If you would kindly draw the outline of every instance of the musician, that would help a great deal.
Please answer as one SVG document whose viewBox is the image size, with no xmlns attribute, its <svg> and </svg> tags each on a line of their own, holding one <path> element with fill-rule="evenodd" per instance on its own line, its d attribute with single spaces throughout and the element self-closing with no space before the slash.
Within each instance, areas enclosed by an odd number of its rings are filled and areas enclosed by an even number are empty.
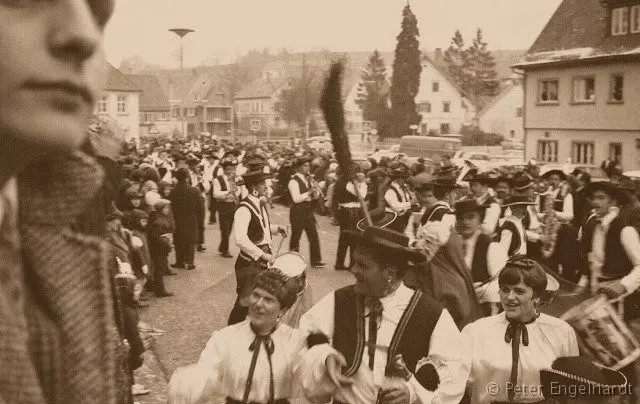
<svg viewBox="0 0 640 404">
<path fill-rule="evenodd" d="M 253 165 L 257 159 L 248 159 L 251 169 L 242 176 L 249 193 L 239 205 L 234 214 L 233 230 L 236 243 L 240 250 L 235 265 L 236 273 L 246 267 L 250 266 L 264 269 L 274 261 L 274 252 L 271 245 L 273 235 L 280 233 L 286 236 L 288 232 L 284 227 L 272 224 L 265 203 L 267 192 L 265 180 L 269 177 L 263 171 L 261 164 Z M 234 324 L 242 321 L 246 317 L 247 309 L 240 304 L 240 292 L 246 288 L 240 276 L 236 276 L 238 297 L 229 318 L 228 324 Z"/>
<path fill-rule="evenodd" d="M 219 253 L 226 258 L 233 258 L 229 251 L 229 237 L 233 227 L 234 213 L 238 203 L 241 198 L 241 190 L 237 184 L 236 172 L 237 160 L 233 155 L 227 154 L 222 160 L 220 164 L 223 170 L 223 174 L 217 177 L 213 182 L 213 193 L 219 213 L 221 239 L 219 247 Z"/>
<path fill-rule="evenodd" d="M 527 256 L 532 259 L 540 261 L 544 258 L 541 251 L 542 245 L 541 240 L 543 237 L 542 233 L 543 229 L 539 219 L 536 207 L 539 203 L 539 196 L 535 194 L 535 190 L 536 184 L 533 178 L 529 175 L 523 172 L 519 172 L 511 179 L 512 187 L 512 194 L 516 196 L 521 196 L 527 198 L 527 200 L 534 202 L 534 205 L 527 206 L 527 214 L 522 220 L 525 230 L 527 242 Z M 507 207 L 503 207 L 505 217 L 511 215 L 511 210 Z"/>
<path fill-rule="evenodd" d="M 455 203 L 456 229 L 461 238 L 465 262 L 472 275 L 473 282 L 483 282 L 490 278 L 487 262 L 487 252 L 492 238 L 482 232 L 482 227 L 483 217 L 486 211 L 486 206 L 478 204 L 475 199 L 465 199 Z"/>
<path fill-rule="evenodd" d="M 409 238 L 410 244 L 417 239 L 417 232 L 421 224 L 420 222 L 427 209 L 436 204 L 437 200 L 433 193 L 433 185 L 429 182 L 416 183 L 413 189 L 415 193 L 417 201 L 420 207 L 419 211 L 414 209 L 409 218 L 409 221 L 405 229 L 405 235 Z"/>
<path fill-rule="evenodd" d="M 588 217 L 588 213 L 590 209 L 590 205 L 586 193 L 586 187 L 591 183 L 591 175 L 587 172 L 579 169 L 575 169 L 572 174 L 575 181 L 575 185 L 573 195 L 573 207 L 574 215 L 573 224 L 578 228 L 583 224 L 585 219 Z"/>
<path fill-rule="evenodd" d="M 510 257 L 516 255 L 527 255 L 527 240 L 525 227 L 523 221 L 528 215 L 528 206 L 535 205 L 526 196 L 511 196 L 505 201 L 504 206 L 509 208 L 510 214 L 506 217 L 504 222 L 498 231 L 497 241 L 503 257 Z"/>
<path fill-rule="evenodd" d="M 538 308 L 542 295 L 553 282 L 538 262 L 517 255 L 509 260 L 498 276 L 499 296 L 504 312 L 490 317 L 483 318 L 465 327 L 462 332 L 465 344 L 465 355 L 471 357 L 471 371 L 467 384 L 471 403 L 476 404 L 505 403 L 527 403 L 542 402 L 544 398 L 540 390 L 535 387 L 540 385 L 540 370 L 550 368 L 556 358 L 566 356 L 575 356 L 579 354 L 577 339 L 572 327 L 565 321 L 539 312 Z M 510 363 L 505 363 L 506 358 L 511 358 Z M 524 385 L 527 389 L 515 389 Z"/>
<path fill-rule="evenodd" d="M 440 171 L 431 183 L 434 198 L 437 199 L 435 203 L 425 210 L 420 221 L 420 229 L 428 225 L 434 230 L 438 237 L 437 244 L 432 247 L 438 247 L 445 244 L 449 240 L 449 236 L 452 228 L 454 228 L 456 223 L 455 216 L 451 208 L 455 198 L 454 190 L 458 188 L 455 177 L 451 171 Z M 417 236 L 420 238 L 420 230 L 419 228 Z"/>
<path fill-rule="evenodd" d="M 475 174 L 469 181 L 471 197 L 475 199 L 479 205 L 487 205 L 481 229 L 484 234 L 493 235 L 496 231 L 501 213 L 501 208 L 497 201 L 489 192 L 489 187 L 494 185 L 495 181 L 486 174 Z"/>
<path fill-rule="evenodd" d="M 300 321 L 300 330 L 315 337 L 324 336 L 324 341 L 331 341 L 333 348 L 340 352 L 340 357 L 330 356 L 326 359 L 327 370 L 310 371 L 303 384 L 312 384 L 329 377 L 337 382 L 326 381 L 313 402 L 325 402 L 333 398 L 335 403 L 375 403 L 378 397 L 380 403 L 458 403 L 464 392 L 464 385 L 468 375 L 468 357 L 464 356 L 460 333 L 448 311 L 422 293 L 408 288 L 401 280 L 409 261 L 421 262 L 425 257 L 406 246 L 408 240 L 402 234 L 388 229 L 372 226 L 365 229 L 364 233 L 350 233 L 356 245 L 353 270 L 357 283 L 330 293 L 303 315 Z M 401 354 L 409 371 L 392 386 L 387 364 Z M 313 346 L 309 353 L 322 348 Z"/>
<path fill-rule="evenodd" d="M 316 226 L 316 221 L 312 205 L 312 198 L 318 191 L 313 186 L 310 180 L 310 165 L 311 159 L 307 157 L 300 157 L 295 163 L 296 174 L 291 177 L 288 184 L 288 188 L 291 196 L 292 202 L 290 210 L 290 219 L 292 231 L 290 243 L 290 250 L 298 253 L 299 247 L 299 242 L 303 231 L 306 232 L 310 245 L 311 266 L 317 268 L 324 267 L 326 264 L 322 262 L 319 239 Z"/>
<path fill-rule="evenodd" d="M 341 175 L 334 187 L 333 197 L 338 205 L 338 220 L 340 227 L 340 235 L 338 241 L 335 270 L 349 270 L 344 262 L 346 257 L 347 249 L 350 253 L 350 263 L 353 263 L 353 248 L 350 248 L 347 238 L 343 233 L 344 230 L 354 230 L 357 222 L 362 218 L 362 209 L 358 199 L 353 181 L 349 181 Z M 358 185 L 357 189 L 359 194 L 362 198 L 366 197 L 368 191 L 368 187 L 365 181 L 365 176 L 363 172 L 357 173 L 355 181 Z"/>
<path fill-rule="evenodd" d="M 577 237 L 577 228 L 572 225 L 574 218 L 574 202 L 566 174 L 560 170 L 550 170 L 541 177 L 546 180 L 549 186 L 545 194 L 541 195 L 540 200 L 540 216 L 543 220 L 547 214 L 552 214 L 561 222 L 556 237 L 556 245 L 561 245 L 563 248 L 555 248 L 550 256 L 545 260 L 545 264 L 558 274 L 561 265 L 562 269 L 562 277 L 572 282 L 576 282 L 579 277 L 579 273 L 577 265 L 578 259 L 578 249 L 576 241 Z M 546 212 L 547 198 L 553 198 L 552 211 Z"/>
<path fill-rule="evenodd" d="M 498 204 L 502 206 L 503 201 L 511 195 L 511 185 L 510 178 L 503 174 L 496 178 L 494 182 L 495 186 L 494 189 L 496 194 L 495 199 Z"/>
<path fill-rule="evenodd" d="M 415 201 L 415 197 L 406 185 L 406 181 L 410 176 L 409 168 L 404 164 L 399 162 L 395 162 L 389 166 L 389 174 L 391 181 L 384 195 L 387 210 L 397 214 L 396 222 L 392 223 L 391 228 L 399 232 L 404 231 L 411 215 L 411 210 Z"/>
</svg>

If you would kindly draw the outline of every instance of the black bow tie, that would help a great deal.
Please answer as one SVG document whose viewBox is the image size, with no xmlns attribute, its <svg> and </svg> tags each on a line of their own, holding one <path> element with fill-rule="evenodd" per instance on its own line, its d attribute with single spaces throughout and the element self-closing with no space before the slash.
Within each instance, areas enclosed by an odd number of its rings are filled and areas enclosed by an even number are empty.
<svg viewBox="0 0 640 404">
<path fill-rule="evenodd" d="M 532 323 L 537 318 L 535 317 L 529 322 L 525 323 L 512 320 L 507 317 L 509 323 L 506 330 L 504 339 L 506 343 L 511 343 L 512 347 L 512 365 L 511 369 L 510 382 L 513 386 L 517 384 L 517 378 L 519 362 L 519 354 L 520 340 L 525 347 L 529 345 L 528 331 L 526 325 Z M 508 395 L 509 400 L 512 401 L 515 396 L 515 390 L 509 390 Z"/>
<path fill-rule="evenodd" d="M 366 305 L 369 309 L 369 313 L 367 317 L 377 318 L 381 316 L 383 311 L 383 307 L 382 304 L 379 299 L 370 297 L 372 298 L 367 298 L 365 302 Z"/>
<path fill-rule="evenodd" d="M 270 355 L 272 355 L 274 351 L 274 344 L 272 339 L 270 335 L 257 335 L 254 340 L 249 347 L 249 351 L 253 352 L 257 348 L 262 344 L 264 344 L 266 352 Z"/>
</svg>

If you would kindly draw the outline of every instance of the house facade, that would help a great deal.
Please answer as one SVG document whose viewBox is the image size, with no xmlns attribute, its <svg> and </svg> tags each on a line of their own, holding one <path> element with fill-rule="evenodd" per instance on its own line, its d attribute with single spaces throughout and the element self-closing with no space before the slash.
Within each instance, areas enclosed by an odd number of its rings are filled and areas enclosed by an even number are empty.
<svg viewBox="0 0 640 404">
<path fill-rule="evenodd" d="M 234 110 L 237 118 L 238 128 L 242 133 L 252 133 L 258 136 L 271 136 L 272 132 L 276 132 L 285 131 L 288 126 L 276 110 L 276 103 L 281 92 L 288 84 L 288 79 L 277 75 L 266 74 L 254 81 L 239 91 L 234 100 Z"/>
<path fill-rule="evenodd" d="M 231 135 L 232 117 L 232 105 L 221 85 L 221 76 L 207 72 L 200 75 L 179 105 L 182 121 L 184 125 L 184 133 L 191 136 L 195 135 L 206 134 L 213 136 L 223 137 Z"/>
<path fill-rule="evenodd" d="M 564 162 L 571 159 L 574 164 L 599 165 L 608 158 L 619 160 L 624 170 L 640 169 L 640 119 L 637 112 L 640 106 L 640 1 L 564 0 L 526 55 L 514 68 L 524 73 L 524 126 L 526 158 L 535 158 L 542 162 Z M 579 14 L 582 18 L 573 18 Z"/>
<path fill-rule="evenodd" d="M 450 134 L 459 133 L 462 126 L 471 124 L 475 111 L 474 107 L 461 90 L 447 77 L 446 73 L 435 65 L 428 56 L 424 55 L 422 62 L 422 70 L 420 78 L 420 87 L 415 100 L 418 113 L 423 117 L 417 132 L 423 135 L 434 134 Z"/>
<path fill-rule="evenodd" d="M 107 79 L 106 84 L 99 98 L 94 113 L 102 120 L 108 120 L 116 135 L 126 142 L 134 141 L 138 142 L 140 138 L 140 116 L 139 112 L 140 98 L 142 90 L 138 87 L 121 72 L 112 65 L 107 64 Z"/>
<path fill-rule="evenodd" d="M 518 142 L 522 142 L 524 138 L 524 132 L 523 121 L 524 111 L 523 107 L 524 93 L 522 84 L 517 83 L 508 85 L 478 113 L 478 123 L 481 130 L 486 133 L 495 133 L 501 135 L 507 140 Z"/>
<path fill-rule="evenodd" d="M 125 76 L 142 91 L 140 95 L 139 103 L 140 127 L 140 136 L 167 135 L 171 135 L 173 127 L 170 121 L 170 103 L 158 80 L 154 75 L 140 74 L 130 74 Z"/>
</svg>

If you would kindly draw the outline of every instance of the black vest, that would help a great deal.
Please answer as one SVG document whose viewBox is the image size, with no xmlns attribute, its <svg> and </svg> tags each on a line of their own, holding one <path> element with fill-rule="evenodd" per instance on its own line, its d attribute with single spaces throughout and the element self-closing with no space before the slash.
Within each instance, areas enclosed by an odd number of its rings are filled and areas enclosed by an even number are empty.
<svg viewBox="0 0 640 404">
<path fill-rule="evenodd" d="M 221 174 L 220 176 L 216 177 L 220 185 L 221 189 L 222 192 L 228 191 L 228 190 L 225 179 L 224 178 Z"/>
<path fill-rule="evenodd" d="M 299 187 L 299 193 L 302 194 L 309 192 L 309 188 L 305 182 L 298 175 L 294 175 L 290 178 L 297 182 Z M 310 205 L 310 201 L 305 201 L 298 203 L 293 203 L 293 201 L 291 207 Z"/>
<path fill-rule="evenodd" d="M 471 270 L 472 278 L 474 282 L 483 282 L 489 279 L 490 277 L 487 266 L 487 256 L 488 248 L 492 240 L 490 236 L 484 234 L 480 234 L 477 240 L 474 251 Z"/>
<path fill-rule="evenodd" d="M 350 183 L 340 181 L 336 183 L 334 191 L 334 198 L 336 198 L 338 204 L 353 202 L 359 202 L 357 197 L 347 190 L 347 185 Z M 364 199 L 367 195 L 362 195 Z"/>
<path fill-rule="evenodd" d="M 413 372 L 419 359 L 428 357 L 431 335 L 442 312 L 442 308 L 439 304 L 420 292 L 416 290 L 398 324 L 391 341 L 387 355 L 389 361 L 393 361 L 397 354 L 402 354 L 409 370 Z M 347 362 L 347 370 L 345 374 L 348 378 L 356 373 L 362 363 L 362 358 L 366 344 L 365 337 L 364 296 L 355 293 L 354 286 L 352 285 L 339 289 L 335 293 L 335 325 L 333 339 L 333 347 L 343 355 Z"/>
<path fill-rule="evenodd" d="M 568 192 L 565 192 L 561 189 L 557 196 L 554 200 L 553 204 L 553 208 L 555 211 L 562 212 L 564 208 L 564 202 L 565 198 L 568 194 Z M 544 212 L 546 200 L 551 195 L 545 194 L 540 196 L 540 212 Z"/>
<path fill-rule="evenodd" d="M 605 238 L 605 257 L 604 264 L 602 268 L 602 273 L 605 277 L 616 278 L 622 277 L 630 273 L 633 267 L 633 266 L 620 240 L 620 234 L 625 225 L 623 220 L 618 216 L 611 222 Z"/>
<path fill-rule="evenodd" d="M 582 232 L 580 244 L 580 253 L 584 260 L 588 260 L 588 255 L 592 250 L 593 233 L 594 233 L 597 222 L 597 217 L 595 214 L 591 214 L 586 220 L 582 227 Z"/>
<path fill-rule="evenodd" d="M 388 189 L 390 189 L 395 193 L 397 198 L 399 202 L 408 202 L 407 195 L 408 193 L 406 187 L 403 186 L 403 191 L 404 195 L 398 191 L 398 189 L 392 185 L 391 186 L 390 184 Z"/>
<path fill-rule="evenodd" d="M 445 214 L 451 214 L 453 213 L 450 209 L 443 205 L 436 203 L 428 208 L 423 215 L 421 221 L 422 226 L 428 222 L 441 221 Z"/>
<path fill-rule="evenodd" d="M 512 221 L 506 220 L 502 226 L 498 230 L 496 234 L 496 241 L 499 242 L 503 230 L 508 230 L 512 232 L 512 237 L 510 245 L 508 251 L 509 256 L 513 255 L 516 251 L 520 249 L 521 245 L 521 236 L 519 229 Z"/>
<path fill-rule="evenodd" d="M 249 210 L 251 217 L 247 231 L 247 236 L 251 242 L 257 245 L 264 239 L 264 233 L 261 221 L 264 220 L 266 226 L 270 224 L 270 222 L 268 214 L 265 209 L 266 217 L 257 216 L 257 212 L 261 212 L 261 205 L 256 206 L 252 201 L 246 198 L 239 204 L 238 208 L 243 207 Z"/>
</svg>

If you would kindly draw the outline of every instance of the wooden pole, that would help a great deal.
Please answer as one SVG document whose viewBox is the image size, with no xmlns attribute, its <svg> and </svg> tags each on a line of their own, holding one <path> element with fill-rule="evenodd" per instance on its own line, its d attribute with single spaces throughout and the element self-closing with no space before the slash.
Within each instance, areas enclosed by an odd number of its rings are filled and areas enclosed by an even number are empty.
<svg viewBox="0 0 640 404">
<path fill-rule="evenodd" d="M 350 180 L 354 186 L 355 192 L 359 202 L 362 208 L 363 213 L 367 223 L 369 226 L 373 226 L 373 222 L 366 202 L 364 198 L 360 193 L 358 187 L 357 181 L 354 179 Z"/>
</svg>

